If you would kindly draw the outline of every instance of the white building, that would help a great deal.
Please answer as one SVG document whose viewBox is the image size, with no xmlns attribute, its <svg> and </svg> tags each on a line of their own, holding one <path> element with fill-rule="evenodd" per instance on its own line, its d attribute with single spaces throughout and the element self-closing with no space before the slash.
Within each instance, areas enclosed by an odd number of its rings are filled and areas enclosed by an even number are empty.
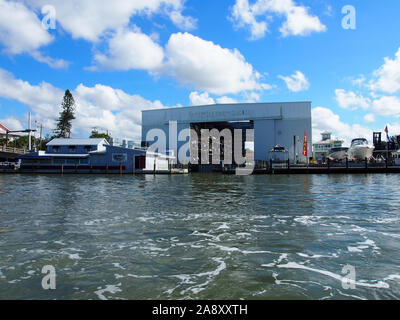
<svg viewBox="0 0 400 320">
<path fill-rule="evenodd" d="M 323 132 L 321 133 L 322 137 L 322 140 L 317 142 L 313 144 L 313 158 L 318 161 L 324 161 L 327 159 L 330 149 L 335 148 L 342 147 L 342 145 L 344 141 L 342 140 L 336 139 L 332 139 L 332 135 L 331 132 Z"/>
<path fill-rule="evenodd" d="M 280 102 L 276 103 L 251 103 L 229 104 L 173 108 L 168 108 L 157 110 L 142 111 L 142 142 L 152 145 L 156 140 L 147 141 L 147 136 L 151 129 L 160 129 L 166 136 L 166 150 L 157 150 L 165 154 L 170 149 L 178 156 L 181 147 L 189 142 L 189 137 L 184 141 L 177 141 L 176 145 L 169 145 L 170 133 L 169 125 L 172 120 L 177 122 L 177 131 L 174 135 L 179 134 L 184 129 L 192 129 L 200 131 L 202 129 L 254 129 L 254 160 L 268 161 L 268 152 L 275 146 L 279 144 L 288 150 L 290 160 L 294 162 L 297 156 L 298 161 L 306 163 L 308 159 L 302 154 L 304 134 L 306 131 L 308 140 L 312 142 L 311 117 L 311 102 Z M 308 144 L 308 155 L 311 155 L 311 144 Z"/>
</svg>

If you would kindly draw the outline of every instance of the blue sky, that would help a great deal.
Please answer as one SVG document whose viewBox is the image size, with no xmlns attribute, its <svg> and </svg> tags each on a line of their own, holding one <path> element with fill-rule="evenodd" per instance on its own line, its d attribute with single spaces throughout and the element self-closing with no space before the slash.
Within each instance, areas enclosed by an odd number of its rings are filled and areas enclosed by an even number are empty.
<svg viewBox="0 0 400 320">
<path fill-rule="evenodd" d="M 387 124 L 391 134 L 400 133 L 400 42 L 396 32 L 400 27 L 400 23 L 395 13 L 400 10 L 400 3 L 395 0 L 378 1 L 348 0 L 220 0 L 216 1 L 174 0 L 118 0 L 114 1 L 82 0 L 78 1 L 44 0 L 18 1 L 0 0 L 0 121 L 12 129 L 26 128 L 27 114 L 31 110 L 34 119 L 43 124 L 47 133 L 54 128 L 64 90 L 68 88 L 74 95 L 77 105 L 73 136 L 85 138 L 94 126 L 109 131 L 116 137 L 140 140 L 140 111 L 145 109 L 233 102 L 313 101 L 313 141 L 318 140 L 321 131 L 329 130 L 348 143 L 351 138 L 363 136 L 371 140 L 373 130 L 383 131 Z M 342 8 L 350 4 L 355 10 L 355 29 L 344 29 Z M 42 24 L 56 21 L 55 29 L 45 29 Z"/>
</svg>

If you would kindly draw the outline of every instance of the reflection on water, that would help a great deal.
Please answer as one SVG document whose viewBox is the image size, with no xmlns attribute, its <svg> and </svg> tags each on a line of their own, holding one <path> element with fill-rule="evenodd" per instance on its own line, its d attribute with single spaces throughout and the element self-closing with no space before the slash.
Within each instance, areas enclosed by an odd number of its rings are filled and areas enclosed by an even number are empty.
<svg viewBox="0 0 400 320">
<path fill-rule="evenodd" d="M 281 299 L 400 299 L 400 270 L 399 262 L 400 228 L 399 224 L 400 194 L 397 175 L 309 175 L 237 176 L 192 174 L 188 175 L 133 176 L 37 175 L 0 175 L 0 299 Z M 56 269 L 57 289 L 52 291 L 42 290 L 42 267 L 46 265 L 53 265 Z M 345 290 L 342 286 L 342 270 L 345 265 L 354 266 L 356 271 L 356 289 Z"/>
</svg>

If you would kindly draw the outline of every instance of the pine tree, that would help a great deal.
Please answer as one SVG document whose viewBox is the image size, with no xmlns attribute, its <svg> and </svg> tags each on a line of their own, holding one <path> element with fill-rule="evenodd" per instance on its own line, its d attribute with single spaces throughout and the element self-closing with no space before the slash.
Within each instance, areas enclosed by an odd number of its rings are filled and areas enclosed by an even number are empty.
<svg viewBox="0 0 400 320">
<path fill-rule="evenodd" d="M 62 138 L 70 138 L 71 133 L 72 125 L 71 121 L 75 119 L 74 113 L 75 107 L 75 102 L 73 97 L 70 91 L 67 89 L 64 96 L 62 104 L 61 103 L 62 111 L 60 112 L 60 116 L 57 123 L 57 128 L 55 131 L 57 137 Z"/>
</svg>

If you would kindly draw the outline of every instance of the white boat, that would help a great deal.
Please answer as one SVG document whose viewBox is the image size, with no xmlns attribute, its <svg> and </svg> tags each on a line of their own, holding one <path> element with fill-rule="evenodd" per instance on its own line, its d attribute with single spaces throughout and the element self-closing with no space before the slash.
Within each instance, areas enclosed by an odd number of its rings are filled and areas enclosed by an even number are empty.
<svg viewBox="0 0 400 320">
<path fill-rule="evenodd" d="M 330 150 L 328 156 L 329 159 L 333 161 L 339 161 L 344 160 L 347 156 L 347 155 L 349 148 L 345 147 L 336 147 L 331 149 Z"/>
<path fill-rule="evenodd" d="M 348 152 L 348 156 L 350 160 L 359 161 L 364 161 L 366 158 L 369 159 L 373 156 L 374 147 L 369 146 L 368 143 L 367 139 L 363 138 L 358 138 L 352 140 L 350 148 Z"/>
</svg>

